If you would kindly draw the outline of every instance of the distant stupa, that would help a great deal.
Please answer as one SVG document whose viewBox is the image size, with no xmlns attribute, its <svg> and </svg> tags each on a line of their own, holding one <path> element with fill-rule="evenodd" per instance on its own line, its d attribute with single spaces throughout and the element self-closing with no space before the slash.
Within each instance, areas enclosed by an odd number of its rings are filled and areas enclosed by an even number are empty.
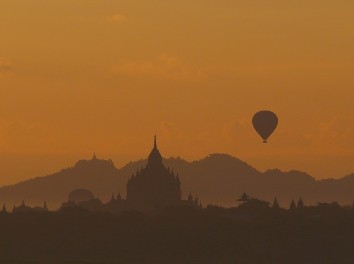
<svg viewBox="0 0 354 264">
<path fill-rule="evenodd" d="M 70 192 L 68 199 L 70 201 L 78 204 L 82 202 L 93 200 L 95 197 L 92 192 L 86 189 L 77 189 Z"/>
</svg>

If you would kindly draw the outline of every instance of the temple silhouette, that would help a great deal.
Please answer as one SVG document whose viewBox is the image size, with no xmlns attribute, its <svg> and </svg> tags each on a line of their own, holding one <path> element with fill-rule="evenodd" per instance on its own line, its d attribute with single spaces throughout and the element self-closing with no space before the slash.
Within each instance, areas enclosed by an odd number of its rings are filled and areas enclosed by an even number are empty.
<svg viewBox="0 0 354 264">
<path fill-rule="evenodd" d="M 191 194 L 182 199 L 182 192 L 181 183 L 179 175 L 169 168 L 164 165 L 162 156 L 157 145 L 157 138 L 155 134 L 153 143 L 153 147 L 148 157 L 146 166 L 138 168 L 128 179 L 126 196 L 125 200 L 119 192 L 116 196 L 113 192 L 110 200 L 103 202 L 99 199 L 89 190 L 83 188 L 75 189 L 70 192 L 66 201 L 61 206 L 59 210 L 75 210 L 79 207 L 90 211 L 116 213 L 134 210 L 146 213 L 160 211 L 167 207 L 186 206 L 198 208 L 203 208 L 202 204 L 199 199 Z M 272 205 L 268 202 L 249 196 L 245 191 L 239 198 L 234 200 L 237 208 L 249 210 L 261 210 L 271 208 L 278 210 L 282 209 L 279 204 L 278 198 L 275 197 Z M 95 170 L 99 170 L 102 166 L 109 169 L 115 169 L 112 160 L 104 160 L 98 159 L 95 152 L 90 160 L 81 160 L 76 163 L 75 168 L 83 169 L 85 172 Z M 12 213 L 43 212 L 49 211 L 45 201 L 43 206 L 29 207 L 24 200 L 21 205 L 13 207 Z M 288 208 L 290 211 L 306 208 L 301 196 L 296 204 L 293 198 Z M 333 207 L 337 208 L 339 205 L 334 204 L 318 203 L 322 208 Z M 4 215 L 8 213 L 5 204 L 0 214 Z M 212 208 L 215 205 L 209 204 Z"/>
<path fill-rule="evenodd" d="M 157 211 L 170 206 L 189 206 L 202 208 L 202 205 L 198 198 L 189 193 L 187 200 L 182 200 L 181 182 L 178 174 L 163 164 L 163 158 L 157 146 L 157 139 L 155 134 L 154 139 L 153 148 L 148 157 L 148 162 L 146 167 L 138 169 L 129 179 L 127 183 L 127 194 L 126 199 L 123 199 L 120 193 L 116 196 L 113 193 L 109 202 L 103 204 L 99 199 L 92 197 L 88 198 L 80 197 L 76 199 L 71 198 L 73 193 L 90 193 L 90 191 L 81 189 L 72 191 L 69 195 L 68 201 L 63 204 L 61 208 L 63 210 L 74 207 L 79 206 L 92 211 L 103 211 L 113 213 L 130 210 L 135 210 L 145 212 Z M 96 163 L 100 161 L 94 153 L 92 160 L 87 162 Z"/>
<path fill-rule="evenodd" d="M 156 210 L 171 205 L 178 204 L 181 200 L 181 183 L 178 174 L 176 174 L 168 168 L 165 167 L 162 161 L 162 157 L 157 147 L 156 135 L 155 134 L 154 142 L 154 146 L 148 158 L 148 163 L 146 167 L 139 170 L 136 173 L 132 175 L 127 184 L 127 202 L 131 207 L 145 211 Z"/>
<path fill-rule="evenodd" d="M 44 202 L 43 207 L 38 206 L 34 207 L 29 207 L 31 206 L 26 205 L 25 201 L 23 200 L 21 205 L 13 207 L 12 213 L 21 213 L 38 212 L 47 212 L 48 210 L 46 202 Z M 2 213 L 7 213 L 7 211 L 5 205 L 3 207 Z"/>
</svg>

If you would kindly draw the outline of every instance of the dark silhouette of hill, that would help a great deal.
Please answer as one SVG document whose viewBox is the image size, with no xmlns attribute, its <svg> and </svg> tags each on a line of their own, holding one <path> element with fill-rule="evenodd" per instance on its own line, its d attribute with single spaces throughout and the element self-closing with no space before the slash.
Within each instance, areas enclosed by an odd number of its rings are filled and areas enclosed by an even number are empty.
<svg viewBox="0 0 354 264">
<path fill-rule="evenodd" d="M 224 154 L 213 154 L 201 160 L 188 163 L 180 159 L 174 159 L 172 158 L 165 161 L 166 164 L 179 172 L 182 185 L 182 189 L 185 194 L 191 193 L 200 198 L 200 199 L 205 205 L 210 203 L 217 204 L 222 204 L 228 206 L 235 205 L 237 197 L 240 193 L 248 189 L 244 189 L 256 182 L 256 179 L 261 177 L 261 173 L 246 163 L 240 160 Z"/>
<path fill-rule="evenodd" d="M 41 204 L 45 201 L 47 201 L 50 208 L 59 207 L 61 203 L 68 200 L 69 193 L 75 189 L 80 189 L 82 188 L 92 190 L 94 194 L 105 199 L 111 196 L 114 187 L 116 186 L 116 193 L 119 187 L 125 185 L 126 181 L 119 176 L 119 170 L 116 168 L 111 160 L 97 160 L 81 160 L 76 163 L 74 167 L 67 168 L 53 174 L 44 177 L 40 177 L 24 181 L 17 184 L 0 188 L 0 202 L 6 203 L 7 205 L 20 204 L 24 200 L 30 204 Z"/>
<path fill-rule="evenodd" d="M 198 161 L 188 162 L 180 158 L 171 158 L 163 160 L 165 164 L 179 174 L 182 184 L 182 195 L 186 198 L 190 192 L 202 201 L 203 205 L 212 204 L 217 204 L 225 206 L 232 206 L 237 205 L 237 198 L 245 191 L 252 196 L 272 202 L 276 195 L 281 207 L 288 208 L 292 197 L 296 200 L 301 196 L 306 204 L 315 204 L 319 201 L 324 202 L 337 201 L 342 204 L 352 204 L 354 197 L 354 174 L 338 179 L 316 180 L 305 172 L 295 171 L 284 172 L 277 169 L 261 172 L 244 162 L 227 154 L 212 154 Z M 74 167 L 68 168 L 47 176 L 32 179 L 13 185 L 0 188 L 0 203 L 6 203 L 9 209 L 13 204 L 20 204 L 24 199 L 27 204 L 40 205 L 46 200 L 50 209 L 54 209 L 60 206 L 62 202 L 66 201 L 70 191 L 82 188 L 91 190 L 95 196 L 104 201 L 110 199 L 111 195 L 120 193 L 124 198 L 126 194 L 126 186 L 128 179 L 138 168 L 143 167 L 148 163 L 145 159 L 129 163 L 120 169 L 116 168 L 111 160 L 104 160 L 94 159 L 92 160 L 82 160 L 76 163 Z"/>
</svg>

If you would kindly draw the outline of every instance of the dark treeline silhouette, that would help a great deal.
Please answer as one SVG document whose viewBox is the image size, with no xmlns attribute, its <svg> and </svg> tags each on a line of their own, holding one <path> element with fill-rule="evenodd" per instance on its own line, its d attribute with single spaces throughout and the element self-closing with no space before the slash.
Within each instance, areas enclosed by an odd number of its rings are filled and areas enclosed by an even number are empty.
<svg viewBox="0 0 354 264">
<path fill-rule="evenodd" d="M 226 208 L 210 205 L 205 208 L 186 206 L 171 206 L 154 212 L 146 213 L 135 211 L 123 211 L 118 213 L 92 212 L 80 206 L 64 206 L 58 211 L 34 211 L 7 213 L 0 213 L 0 263 L 118 263 L 192 263 L 255 263 L 259 264 L 266 263 L 298 264 L 353 263 L 354 255 L 354 208 L 341 206 L 337 203 L 320 203 L 315 206 L 306 206 L 296 201 L 293 209 L 283 209 L 261 200 L 244 195 L 239 198 L 237 207 Z"/>
</svg>

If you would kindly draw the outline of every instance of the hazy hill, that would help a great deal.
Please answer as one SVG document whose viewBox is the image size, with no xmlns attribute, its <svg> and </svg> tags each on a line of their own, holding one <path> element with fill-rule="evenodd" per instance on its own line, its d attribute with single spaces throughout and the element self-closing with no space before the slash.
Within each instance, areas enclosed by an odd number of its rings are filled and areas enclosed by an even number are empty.
<svg viewBox="0 0 354 264">
<path fill-rule="evenodd" d="M 24 199 L 26 203 L 40 205 L 46 200 L 48 204 L 51 208 L 59 206 L 62 202 L 67 200 L 69 192 L 78 188 L 86 188 L 94 191 L 94 193 L 98 195 L 105 194 L 105 196 L 111 195 L 114 187 L 112 186 L 117 186 L 116 193 L 119 188 L 118 186 L 123 186 L 125 183 L 119 175 L 119 171 L 114 165 L 112 161 L 100 160 L 81 160 L 76 163 L 74 167 L 64 169 L 56 173 L 43 177 L 34 178 L 17 184 L 0 188 L 0 202 L 4 202 L 7 205 L 20 204 Z"/>
<path fill-rule="evenodd" d="M 204 205 L 215 204 L 230 206 L 236 205 L 238 196 L 245 191 L 252 196 L 270 201 L 272 201 L 276 195 L 282 207 L 288 207 L 291 199 L 297 199 L 301 196 L 306 204 L 322 201 L 324 202 L 337 201 L 343 204 L 351 204 L 354 199 L 354 174 L 345 177 L 338 180 L 329 179 L 317 181 L 309 175 L 303 172 L 295 171 L 283 172 L 277 169 L 269 170 L 262 173 L 241 160 L 225 154 L 212 154 L 203 159 L 192 162 L 188 162 L 180 158 L 172 158 L 163 160 L 165 164 L 179 174 L 182 184 L 182 190 L 184 198 L 190 193 L 200 198 Z M 82 160 L 77 162 L 74 167 L 68 168 L 47 176 L 32 179 L 13 185 L 0 188 L 0 203 L 6 203 L 9 207 L 21 203 L 23 199 L 30 205 L 40 205 L 46 200 L 50 208 L 57 208 L 62 202 L 67 200 L 68 193 L 72 190 L 78 188 L 86 188 L 90 190 L 99 198 L 104 201 L 109 200 L 113 192 L 116 196 L 119 192 L 125 197 L 127 180 L 138 168 L 146 165 L 147 161 L 143 160 L 129 163 L 120 169 L 116 168 L 111 160 L 99 160 Z"/>
</svg>

